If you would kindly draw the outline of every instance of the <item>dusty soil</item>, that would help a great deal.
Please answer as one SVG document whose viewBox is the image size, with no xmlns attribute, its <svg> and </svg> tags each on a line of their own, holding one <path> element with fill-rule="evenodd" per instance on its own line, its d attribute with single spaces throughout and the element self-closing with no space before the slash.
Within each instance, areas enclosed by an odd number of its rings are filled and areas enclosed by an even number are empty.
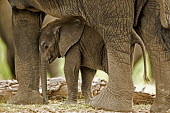
<svg viewBox="0 0 170 113">
<path fill-rule="evenodd" d="M 77 105 L 65 105 L 64 106 L 63 101 L 49 101 L 51 102 L 47 105 L 14 105 L 2 103 L 0 105 L 0 113 L 2 112 L 9 113 L 19 113 L 17 112 L 24 113 L 66 113 L 70 112 L 79 113 L 111 113 L 111 111 L 107 111 L 101 110 L 93 109 L 90 105 L 84 104 L 82 100 L 79 100 Z M 149 113 L 150 105 L 135 105 L 133 108 L 133 113 Z"/>
<path fill-rule="evenodd" d="M 48 79 L 48 92 L 49 104 L 47 105 L 16 105 L 6 104 L 6 103 L 11 97 L 11 96 L 15 95 L 18 89 L 18 85 L 17 81 L 13 80 L 14 81 L 8 80 L 0 81 L 0 113 L 2 112 L 9 113 L 19 113 L 17 112 L 24 113 L 64 113 L 73 112 L 78 113 L 76 112 L 83 113 L 99 113 L 112 112 L 110 111 L 98 110 L 91 107 L 90 105 L 84 104 L 84 100 L 82 99 L 81 90 L 81 82 L 79 82 L 79 94 L 78 99 L 79 97 L 78 104 L 76 105 L 65 105 L 63 104 L 66 98 L 67 94 L 67 87 L 65 79 L 62 77 L 57 77 L 59 78 L 54 78 Z M 133 109 L 133 113 L 149 113 L 150 105 L 151 104 L 152 104 L 155 97 L 155 95 L 147 94 L 149 93 L 139 92 L 134 92 L 133 101 L 135 105 L 134 105 Z M 94 79 L 93 83 L 92 84 L 92 92 L 93 96 L 95 96 L 99 94 L 102 89 L 106 86 L 107 82 L 103 80 L 98 79 Z"/>
</svg>

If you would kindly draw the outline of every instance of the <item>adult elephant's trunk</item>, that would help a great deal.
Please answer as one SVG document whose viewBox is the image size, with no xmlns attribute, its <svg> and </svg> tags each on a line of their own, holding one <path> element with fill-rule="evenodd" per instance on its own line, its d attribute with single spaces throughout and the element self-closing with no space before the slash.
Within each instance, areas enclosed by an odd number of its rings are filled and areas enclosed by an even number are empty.
<svg viewBox="0 0 170 113">
<path fill-rule="evenodd" d="M 44 103 L 47 104 L 48 104 L 47 90 L 47 78 L 46 74 L 47 70 L 47 64 L 45 59 L 45 55 L 44 54 L 41 54 L 40 58 L 41 56 L 40 69 L 40 73 L 41 81 L 42 91 L 42 95 L 44 99 Z"/>
</svg>

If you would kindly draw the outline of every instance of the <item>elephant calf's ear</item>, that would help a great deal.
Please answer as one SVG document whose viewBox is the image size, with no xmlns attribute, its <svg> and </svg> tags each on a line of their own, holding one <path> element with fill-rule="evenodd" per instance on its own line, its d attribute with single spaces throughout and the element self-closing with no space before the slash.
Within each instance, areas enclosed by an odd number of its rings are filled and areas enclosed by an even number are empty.
<svg viewBox="0 0 170 113">
<path fill-rule="evenodd" d="M 61 27 L 62 26 L 57 26 L 53 29 L 53 33 L 54 35 L 58 34 Z"/>
<path fill-rule="evenodd" d="M 57 26 L 53 29 L 52 33 L 53 32 L 55 40 L 58 41 L 60 37 L 59 34 L 60 34 L 60 30 L 61 26 Z"/>
<path fill-rule="evenodd" d="M 81 37 L 84 30 L 84 26 L 85 24 L 84 22 L 79 20 L 80 19 L 76 19 L 69 21 L 69 22 L 62 26 L 61 31 L 60 29 L 60 34 L 59 49 L 61 57 L 64 57 L 66 53 L 69 49 L 72 46 L 79 41 Z"/>
</svg>

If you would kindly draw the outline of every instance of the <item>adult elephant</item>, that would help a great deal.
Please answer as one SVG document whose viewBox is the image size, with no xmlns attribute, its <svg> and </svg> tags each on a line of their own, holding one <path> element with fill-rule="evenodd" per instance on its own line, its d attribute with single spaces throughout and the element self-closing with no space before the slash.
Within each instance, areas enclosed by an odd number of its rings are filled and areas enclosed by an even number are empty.
<svg viewBox="0 0 170 113">
<path fill-rule="evenodd" d="M 156 76 L 156 70 L 163 72 L 164 78 L 170 79 L 168 69 L 169 65 L 168 59 L 169 53 L 164 43 L 159 43 L 161 42 L 156 40 L 162 40 L 162 36 L 152 37 L 156 34 L 150 34 L 154 41 L 155 41 L 153 45 L 148 39 L 150 39 L 146 33 L 154 33 L 151 31 L 145 31 L 145 21 L 149 21 L 146 15 L 143 17 L 142 13 L 148 14 L 144 9 L 148 7 L 153 12 L 149 15 L 153 15 L 155 16 L 148 18 L 151 19 L 159 25 L 161 25 L 158 20 L 159 20 L 159 6 L 155 0 L 143 0 L 139 1 L 129 0 L 104 0 L 100 1 L 92 0 L 88 1 L 60 0 L 46 0 L 46 3 L 42 0 L 10 0 L 10 2 L 13 7 L 13 23 L 14 32 L 18 37 L 15 41 L 17 55 L 16 60 L 16 70 L 19 77 L 19 83 L 20 85 L 18 93 L 8 102 L 13 103 L 20 104 L 27 103 L 25 104 L 36 103 L 43 103 L 42 97 L 38 95 L 38 80 L 39 82 L 38 69 L 37 71 L 39 61 L 38 52 L 37 40 L 39 35 L 39 30 L 41 23 L 41 18 L 40 12 L 34 13 L 37 11 L 41 11 L 54 16 L 62 18 L 73 16 L 81 16 L 86 20 L 87 24 L 91 26 L 99 32 L 103 37 L 106 44 L 107 51 L 108 57 L 109 77 L 109 81 L 106 88 L 97 96 L 93 98 L 91 104 L 93 107 L 100 108 L 107 110 L 120 111 L 132 111 L 132 97 L 134 89 L 131 76 L 131 65 L 130 61 L 131 47 L 131 34 L 134 24 L 140 35 L 147 38 L 143 38 L 144 42 L 146 43 L 149 50 L 150 57 L 153 58 L 152 63 L 154 65 L 152 68 Z M 169 89 L 168 84 L 157 78 L 157 92 L 160 87 L 167 90 L 162 90 L 161 97 L 157 96 L 157 100 L 152 107 L 152 110 L 162 112 L 166 111 L 170 106 L 168 102 L 169 95 L 166 94 Z M 29 56 L 25 57 L 22 52 L 26 51 Z M 163 50 L 160 55 L 156 50 Z M 20 65 L 23 61 L 26 65 Z M 156 65 L 161 65 L 166 68 L 164 68 Z M 137 25 L 139 21 L 141 24 Z M 157 32 L 158 36 L 160 32 Z M 156 55 L 159 58 L 155 58 Z M 161 56 L 164 59 L 160 59 Z M 160 29 L 156 30 L 160 31 Z"/>
</svg>

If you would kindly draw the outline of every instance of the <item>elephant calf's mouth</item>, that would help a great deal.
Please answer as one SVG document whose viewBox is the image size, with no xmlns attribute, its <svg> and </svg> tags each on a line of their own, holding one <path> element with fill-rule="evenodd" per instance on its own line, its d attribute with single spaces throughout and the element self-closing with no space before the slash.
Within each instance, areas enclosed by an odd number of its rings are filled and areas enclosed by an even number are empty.
<svg viewBox="0 0 170 113">
<path fill-rule="evenodd" d="M 49 63 L 47 64 L 51 64 L 53 61 L 53 56 L 51 54 L 46 61 Z"/>
</svg>

